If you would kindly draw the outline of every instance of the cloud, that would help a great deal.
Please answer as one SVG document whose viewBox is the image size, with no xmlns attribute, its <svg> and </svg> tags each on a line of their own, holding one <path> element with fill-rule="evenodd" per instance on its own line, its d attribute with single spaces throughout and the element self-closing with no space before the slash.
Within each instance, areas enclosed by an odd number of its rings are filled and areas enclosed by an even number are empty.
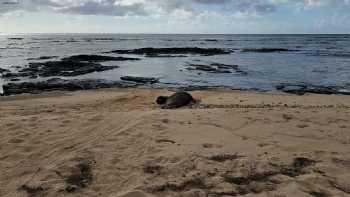
<svg viewBox="0 0 350 197">
<path fill-rule="evenodd" d="M 49 10 L 54 12 L 65 13 L 80 15 L 98 15 L 119 16 L 136 15 L 141 16 L 157 14 L 169 14 L 182 12 L 186 13 L 199 14 L 210 11 L 231 14 L 244 13 L 248 15 L 264 15 L 278 10 L 279 6 L 285 4 L 289 4 L 298 7 L 303 7 L 307 8 L 325 6 L 350 6 L 350 0 L 0 0 L 0 15 L 4 13 L 18 10 L 31 11 Z"/>
<path fill-rule="evenodd" d="M 0 0 L 0 14 L 3 13 L 17 10 L 32 11 L 48 10 L 56 12 L 75 14 L 82 15 L 104 15 L 123 16 L 129 14 L 146 15 L 145 11 L 143 8 L 143 4 L 136 1 L 131 0 L 132 4 L 125 3 L 125 1 L 119 0 L 25 0 L 17 2 L 13 0 L 12 1 L 6 0 Z"/>
<path fill-rule="evenodd" d="M 318 6 L 335 5 L 350 5 L 350 0 L 301 0 L 301 3 L 305 4 L 307 6 Z"/>
<path fill-rule="evenodd" d="M 199 13 L 204 12 L 209 10 L 214 7 L 216 11 L 221 12 L 226 12 L 235 13 L 239 12 L 254 13 L 263 14 L 275 11 L 276 7 L 275 3 L 274 3 L 269 0 L 248 0 L 250 1 L 244 0 L 174 0 L 170 1 L 160 0 L 148 0 L 145 4 L 155 3 L 160 9 L 164 9 L 168 11 L 172 11 L 180 9 L 189 10 Z M 207 8 L 208 10 L 203 10 L 203 7 Z"/>
<path fill-rule="evenodd" d="M 105 1 L 87 1 L 82 3 L 78 5 L 70 6 L 66 6 L 62 8 L 58 8 L 58 11 L 65 13 L 83 15 L 101 15 L 120 16 L 124 16 L 129 14 L 136 15 L 147 15 L 146 11 L 144 9 L 143 4 L 139 3 L 124 4 L 120 1 L 119 4 L 112 0 L 107 0 Z"/>
</svg>

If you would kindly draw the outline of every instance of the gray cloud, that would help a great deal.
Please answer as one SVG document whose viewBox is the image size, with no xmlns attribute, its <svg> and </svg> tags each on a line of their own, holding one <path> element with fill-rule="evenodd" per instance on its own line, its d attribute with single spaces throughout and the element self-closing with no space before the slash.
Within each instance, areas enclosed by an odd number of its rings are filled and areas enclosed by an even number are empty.
<svg viewBox="0 0 350 197">
<path fill-rule="evenodd" d="M 196 10 L 198 7 L 198 5 L 216 6 L 217 7 L 222 8 L 223 11 L 240 12 L 254 12 L 263 14 L 266 13 L 274 11 L 276 8 L 276 4 L 268 0 L 213 0 L 189 0 L 185 1 L 179 0 L 174 0 L 170 1 L 163 1 L 166 2 L 166 7 L 169 8 L 173 9 L 180 8 L 186 8 L 192 10 Z"/>
<path fill-rule="evenodd" d="M 147 15 L 146 11 L 144 10 L 143 5 L 139 3 L 128 5 L 115 5 L 113 1 L 109 0 L 110 1 L 105 1 L 105 3 L 101 3 L 93 1 L 88 1 L 76 6 L 69 6 L 59 10 L 60 12 L 73 14 L 86 15 L 101 15 L 120 16 L 124 16 L 128 14 L 143 15 Z"/>
<path fill-rule="evenodd" d="M 114 16 L 137 15 L 151 15 L 159 11 L 166 13 L 181 9 L 195 13 L 199 13 L 210 7 L 215 7 L 215 11 L 227 13 L 235 13 L 239 12 L 244 13 L 249 13 L 261 15 L 273 12 L 278 9 L 279 4 L 289 4 L 297 6 L 311 7 L 316 6 L 328 6 L 332 5 L 341 6 L 350 6 L 350 0 L 78 0 L 80 1 L 74 0 L 0 0 L 0 14 L 17 10 L 33 11 L 48 10 L 57 12 L 81 15 L 105 15 Z"/>
<path fill-rule="evenodd" d="M 238 11 L 243 12 L 250 12 L 260 14 L 264 14 L 268 13 L 273 12 L 277 9 L 275 4 L 268 1 L 256 0 L 247 1 L 241 0 L 239 1 L 235 0 L 237 1 L 232 1 L 229 3 L 231 8 L 236 8 Z"/>
<path fill-rule="evenodd" d="M 81 0 L 79 1 L 73 0 L 18 0 L 20 1 L 13 0 L 0 0 L 0 15 L 7 12 L 19 10 L 30 11 L 50 10 L 56 12 L 75 14 L 82 15 L 101 15 L 120 16 L 124 16 L 128 14 L 142 15 L 146 15 L 146 12 L 144 8 L 144 4 L 142 3 L 122 4 L 123 0 Z"/>
</svg>

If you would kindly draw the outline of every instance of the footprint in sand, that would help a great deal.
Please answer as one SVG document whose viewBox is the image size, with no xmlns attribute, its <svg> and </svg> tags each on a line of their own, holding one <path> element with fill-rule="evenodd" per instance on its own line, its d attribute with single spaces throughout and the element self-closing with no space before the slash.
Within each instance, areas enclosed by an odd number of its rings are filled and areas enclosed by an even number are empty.
<svg viewBox="0 0 350 197">
<path fill-rule="evenodd" d="M 262 148 L 265 147 L 269 146 L 273 146 L 273 144 L 269 143 L 261 142 L 263 143 L 258 143 L 258 146 Z"/>
<path fill-rule="evenodd" d="M 289 114 L 283 114 L 282 116 L 284 120 L 288 122 L 289 121 L 293 119 L 293 116 Z"/>
<path fill-rule="evenodd" d="M 71 122 L 70 120 L 64 120 L 63 119 L 62 124 L 67 124 Z"/>
<path fill-rule="evenodd" d="M 168 119 L 162 119 L 161 122 L 165 124 L 169 123 L 171 121 Z"/>
<path fill-rule="evenodd" d="M 96 116 L 95 116 L 91 118 L 89 118 L 89 121 L 99 121 L 103 120 L 103 116 L 102 115 L 98 115 Z"/>
<path fill-rule="evenodd" d="M 310 126 L 306 124 L 305 124 L 300 124 L 296 126 L 299 128 L 306 128 Z"/>
<path fill-rule="evenodd" d="M 19 144 L 19 143 L 23 143 L 25 141 L 23 139 L 13 138 L 9 140 L 8 143 Z"/>
<path fill-rule="evenodd" d="M 4 126 L 10 127 L 15 126 L 15 123 L 8 123 Z"/>
<path fill-rule="evenodd" d="M 201 145 L 205 148 L 220 148 L 224 147 L 221 145 L 209 143 L 205 143 Z"/>
<path fill-rule="evenodd" d="M 127 192 L 123 194 L 116 196 L 111 196 L 114 197 L 149 197 L 151 196 L 145 193 L 146 192 L 138 191 L 130 191 L 132 192 Z"/>
<path fill-rule="evenodd" d="M 176 142 L 172 140 L 163 138 L 164 139 L 156 139 L 156 142 L 159 143 L 166 143 L 175 144 Z"/>
<path fill-rule="evenodd" d="M 152 126 L 154 129 L 159 131 L 167 129 L 166 128 L 166 127 L 162 125 L 158 124 L 153 124 Z"/>
</svg>

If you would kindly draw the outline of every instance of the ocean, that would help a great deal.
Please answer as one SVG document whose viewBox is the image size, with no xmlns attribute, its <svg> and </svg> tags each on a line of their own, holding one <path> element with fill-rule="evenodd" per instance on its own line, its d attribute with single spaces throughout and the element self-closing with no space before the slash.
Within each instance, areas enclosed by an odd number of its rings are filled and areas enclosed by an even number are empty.
<svg viewBox="0 0 350 197">
<path fill-rule="evenodd" d="M 119 68 L 71 77 L 59 77 L 66 79 L 103 79 L 113 81 L 119 81 L 121 76 L 134 76 L 159 78 L 162 87 L 184 87 L 188 86 L 219 87 L 228 87 L 233 89 L 258 90 L 266 91 L 275 90 L 279 84 L 305 84 L 321 86 L 338 86 L 350 92 L 350 35 L 157 35 L 135 34 L 20 34 L 18 35 L 0 35 L 0 68 L 9 70 L 14 73 L 26 67 L 32 62 L 56 61 L 69 56 L 85 54 L 131 57 L 141 58 L 140 61 L 117 61 L 100 62 L 107 66 L 119 66 Z M 104 53 L 114 50 L 135 49 L 144 47 L 163 48 L 185 47 L 218 48 L 227 50 L 231 53 L 208 56 L 204 55 L 188 54 L 184 56 L 165 57 L 149 57 L 144 55 L 130 54 L 108 54 Z M 241 72 L 208 72 L 187 68 L 193 64 L 207 65 L 216 64 L 237 65 Z M 8 83 L 33 82 L 45 80 L 56 76 L 49 77 L 30 78 L 22 77 L 14 79 L 4 78 L 2 84 Z M 263 49 L 268 48 L 288 49 L 283 51 L 261 52 L 253 49 Z M 36 60 L 44 56 L 54 56 L 47 60 Z"/>
</svg>

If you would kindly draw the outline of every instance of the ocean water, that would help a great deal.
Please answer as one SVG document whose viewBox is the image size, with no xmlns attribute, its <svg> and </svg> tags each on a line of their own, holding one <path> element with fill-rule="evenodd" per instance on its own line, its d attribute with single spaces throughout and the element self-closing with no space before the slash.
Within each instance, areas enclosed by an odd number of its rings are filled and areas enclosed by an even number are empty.
<svg viewBox="0 0 350 197">
<path fill-rule="evenodd" d="M 283 83 L 304 83 L 313 85 L 332 86 L 342 86 L 350 91 L 350 35 L 171 35 L 117 34 L 23 34 L 19 35 L 0 35 L 0 68 L 9 69 L 14 73 L 30 63 L 38 61 L 29 59 L 44 56 L 58 56 L 54 60 L 58 60 L 65 57 L 82 54 L 90 54 L 133 57 L 141 57 L 142 61 L 103 62 L 104 65 L 118 65 L 120 68 L 103 72 L 93 73 L 75 77 L 60 77 L 67 79 L 74 78 L 83 79 L 87 78 L 119 81 L 121 76 L 129 75 L 147 77 L 157 77 L 164 86 L 222 86 L 241 89 L 275 90 L 276 85 Z M 132 49 L 152 46 L 156 48 L 169 47 L 185 47 L 218 48 L 231 49 L 233 53 L 224 55 L 206 56 L 193 55 L 186 57 L 158 58 L 133 55 L 104 54 L 104 52 L 120 49 Z M 238 65 L 240 69 L 246 73 L 210 73 L 185 70 L 190 63 L 200 64 L 221 63 L 225 64 Z M 286 48 L 292 51 L 270 53 L 242 52 L 245 48 Z M 31 81 L 46 80 L 46 78 L 31 79 L 27 78 L 20 78 L 20 81 Z M 9 83 L 5 79 L 3 83 Z M 40 62 L 49 60 L 38 60 Z"/>
</svg>

